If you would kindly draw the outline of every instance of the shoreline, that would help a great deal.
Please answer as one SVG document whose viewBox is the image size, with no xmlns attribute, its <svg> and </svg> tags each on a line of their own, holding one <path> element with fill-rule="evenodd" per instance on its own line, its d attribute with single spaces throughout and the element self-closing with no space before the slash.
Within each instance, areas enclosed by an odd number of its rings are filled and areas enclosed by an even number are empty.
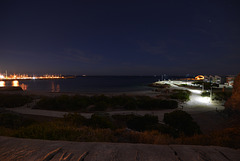
<svg viewBox="0 0 240 161">
<path fill-rule="evenodd" d="M 0 90 L 0 94 L 21 94 L 28 95 L 45 96 L 54 96 L 67 95 L 71 96 L 75 95 L 92 96 L 98 95 L 113 96 L 123 95 L 132 96 L 141 96 L 158 97 L 156 96 L 160 93 L 152 90 L 142 90 L 136 91 L 118 92 L 56 92 L 38 91 L 6 91 Z"/>
</svg>

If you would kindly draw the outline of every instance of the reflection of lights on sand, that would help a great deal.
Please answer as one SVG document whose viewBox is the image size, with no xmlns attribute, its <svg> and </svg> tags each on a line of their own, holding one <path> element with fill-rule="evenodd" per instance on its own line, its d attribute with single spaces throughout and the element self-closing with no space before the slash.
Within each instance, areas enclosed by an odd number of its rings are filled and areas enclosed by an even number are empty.
<svg viewBox="0 0 240 161">
<path fill-rule="evenodd" d="M 5 82 L 4 81 L 0 81 L 0 87 L 5 87 Z"/>
<path fill-rule="evenodd" d="M 14 87 L 18 87 L 19 86 L 19 82 L 17 80 L 13 80 L 15 81 L 12 81 L 12 86 Z"/>
<path fill-rule="evenodd" d="M 193 89 L 189 90 L 191 92 L 197 94 L 201 94 L 203 92 L 200 90 L 191 90 Z"/>
</svg>

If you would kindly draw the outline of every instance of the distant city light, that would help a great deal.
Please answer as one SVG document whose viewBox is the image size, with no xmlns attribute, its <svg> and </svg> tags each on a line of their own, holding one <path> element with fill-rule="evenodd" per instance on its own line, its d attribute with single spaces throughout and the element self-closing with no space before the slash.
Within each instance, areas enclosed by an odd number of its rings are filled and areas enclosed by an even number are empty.
<svg viewBox="0 0 240 161">
<path fill-rule="evenodd" d="M 203 75 L 199 75 L 195 77 L 195 80 L 204 80 L 204 76 Z"/>
<path fill-rule="evenodd" d="M 9 75 L 5 74 L 7 75 L 5 76 L 1 74 L 0 75 L 0 80 L 20 80 L 24 79 L 24 80 L 28 79 L 29 80 L 34 79 L 32 80 L 39 79 L 62 79 L 65 77 L 63 76 L 56 75 L 52 75 L 36 76 L 31 76 L 24 74 L 23 75 L 21 74 L 22 75 L 18 74 Z"/>
</svg>

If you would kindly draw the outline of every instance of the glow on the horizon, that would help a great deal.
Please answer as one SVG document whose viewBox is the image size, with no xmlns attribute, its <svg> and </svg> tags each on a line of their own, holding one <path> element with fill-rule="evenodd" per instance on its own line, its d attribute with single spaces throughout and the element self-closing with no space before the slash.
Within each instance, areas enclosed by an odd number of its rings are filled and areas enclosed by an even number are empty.
<svg viewBox="0 0 240 161">
<path fill-rule="evenodd" d="M 0 79 L 5 80 L 20 80 L 25 79 L 23 80 L 30 79 L 28 80 L 33 79 L 63 79 L 66 77 L 59 75 L 50 75 L 46 74 L 48 75 L 38 76 L 30 76 L 26 74 L 15 74 L 11 75 L 11 74 L 7 76 L 7 75 L 5 76 L 0 73 Z"/>
<path fill-rule="evenodd" d="M 15 80 L 13 81 L 12 82 L 12 86 L 14 87 L 18 87 L 19 85 L 19 81 Z"/>
<path fill-rule="evenodd" d="M 5 82 L 4 81 L 0 81 L 0 87 L 5 87 Z"/>
</svg>

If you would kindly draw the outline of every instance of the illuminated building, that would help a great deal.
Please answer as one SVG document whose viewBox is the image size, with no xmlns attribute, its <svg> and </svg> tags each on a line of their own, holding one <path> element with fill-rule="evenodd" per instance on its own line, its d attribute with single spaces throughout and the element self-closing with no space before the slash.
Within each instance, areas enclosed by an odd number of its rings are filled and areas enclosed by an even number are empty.
<svg viewBox="0 0 240 161">
<path fill-rule="evenodd" d="M 234 80 L 236 76 L 227 76 L 226 79 L 226 84 L 229 86 L 233 86 L 234 82 Z"/>
<path fill-rule="evenodd" d="M 195 80 L 204 80 L 204 76 L 203 75 L 199 75 L 195 77 Z"/>
</svg>

